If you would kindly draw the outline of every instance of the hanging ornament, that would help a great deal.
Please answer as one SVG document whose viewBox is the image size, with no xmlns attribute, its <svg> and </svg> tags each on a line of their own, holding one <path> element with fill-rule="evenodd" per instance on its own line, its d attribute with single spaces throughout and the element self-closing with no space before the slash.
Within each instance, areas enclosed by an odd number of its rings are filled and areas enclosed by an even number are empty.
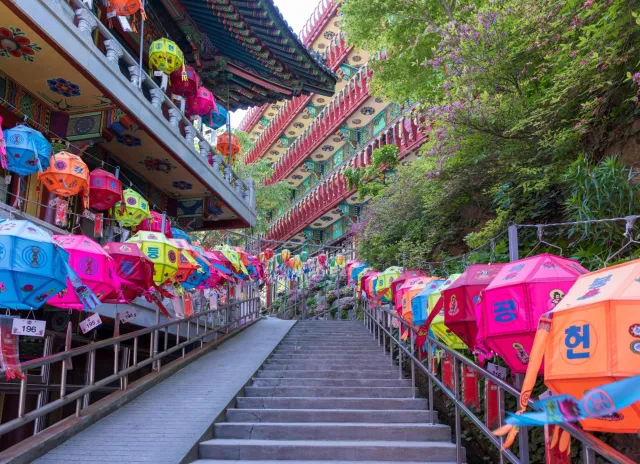
<svg viewBox="0 0 640 464">
<path fill-rule="evenodd" d="M 220 153 L 227 158 L 229 163 L 235 164 L 235 159 L 237 154 L 240 150 L 240 143 L 237 137 L 233 133 L 229 139 L 229 135 L 226 131 L 225 133 L 219 135 L 217 139 L 216 149 Z"/>
<path fill-rule="evenodd" d="M 216 109 L 210 113 L 203 116 L 203 122 L 214 129 L 217 129 L 224 126 L 227 122 L 228 116 L 228 111 L 224 108 L 218 103 Z"/>
<path fill-rule="evenodd" d="M 163 215 L 154 211 L 151 211 L 151 217 L 143 220 L 140 224 L 136 226 L 135 232 L 142 231 L 162 232 L 162 227 Z M 164 233 L 167 238 L 173 238 L 171 225 L 169 219 L 165 217 L 164 220 L 165 222 Z"/>
<path fill-rule="evenodd" d="M 153 283 L 154 264 L 140 249 L 136 244 L 126 243 L 108 242 L 103 248 L 110 255 L 114 261 L 116 275 L 121 279 L 122 291 L 122 296 L 125 302 L 130 302 L 144 293 L 153 287 Z M 113 292 L 105 298 L 107 302 L 120 302 L 121 298 L 117 293 Z"/>
<path fill-rule="evenodd" d="M 140 231 L 125 243 L 136 243 L 144 253 L 154 264 L 154 271 L 153 280 L 158 285 L 162 284 L 168 279 L 172 279 L 178 270 L 178 248 L 168 240 L 164 234 L 156 232 Z"/>
<path fill-rule="evenodd" d="M 282 249 L 280 255 L 281 260 L 283 263 L 287 263 L 291 255 L 290 250 L 286 249 Z"/>
<path fill-rule="evenodd" d="M 195 94 L 187 98 L 187 113 L 189 116 L 198 115 L 202 116 L 211 113 L 216 107 L 215 99 L 213 95 L 209 90 L 202 86 L 199 86 Z"/>
<path fill-rule="evenodd" d="M 38 178 L 51 193 L 63 197 L 69 197 L 77 194 L 83 190 L 83 201 L 85 209 L 89 207 L 89 169 L 79 156 L 63 151 L 56 154 L 51 157 L 51 163 L 47 170 L 39 174 Z"/>
<path fill-rule="evenodd" d="M 99 211 L 104 211 L 108 210 L 121 200 L 122 196 L 122 183 L 111 173 L 100 168 L 90 172 L 90 207 Z"/>
<path fill-rule="evenodd" d="M 176 43 L 166 38 L 155 40 L 151 45 L 149 55 L 149 66 L 153 69 L 160 71 L 168 75 L 181 68 L 181 76 L 183 80 L 187 80 L 187 73 L 184 64 L 184 57 L 183 53 Z"/>
<path fill-rule="evenodd" d="M 111 19 L 116 16 L 122 16 L 126 17 L 134 15 L 138 12 L 140 12 L 142 20 L 146 20 L 146 16 L 142 1 L 143 0 L 107 0 L 107 17 L 109 20 L 109 27 L 111 27 Z"/>
<path fill-rule="evenodd" d="M 41 133 L 24 125 L 19 125 L 11 129 L 4 130 L 3 134 L 6 146 L 7 162 L 7 169 L 21 176 L 28 176 L 40 170 L 41 171 L 48 168 L 50 164 L 50 158 L 52 150 L 51 145 Z"/>
<path fill-rule="evenodd" d="M 171 89 L 174 94 L 186 97 L 191 97 L 196 95 L 201 85 L 201 81 L 199 76 L 193 67 L 189 66 L 185 66 L 185 70 L 187 75 L 187 80 L 183 79 L 183 75 L 181 70 L 177 69 L 171 73 L 170 77 Z"/>
<path fill-rule="evenodd" d="M 274 254 L 274 253 L 273 249 L 269 248 L 267 248 L 264 250 L 264 254 L 267 261 L 271 260 L 273 258 Z"/>
<path fill-rule="evenodd" d="M 114 211 L 114 216 L 117 221 L 121 222 L 124 227 L 134 227 L 144 220 L 151 217 L 151 215 L 148 202 L 138 193 L 131 189 L 126 189 L 123 193 L 123 200 L 115 204 Z"/>
</svg>

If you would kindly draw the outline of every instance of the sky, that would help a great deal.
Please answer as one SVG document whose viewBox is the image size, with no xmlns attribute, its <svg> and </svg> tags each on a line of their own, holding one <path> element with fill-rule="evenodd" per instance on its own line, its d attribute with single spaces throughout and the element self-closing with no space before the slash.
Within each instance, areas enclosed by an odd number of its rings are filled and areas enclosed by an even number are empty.
<svg viewBox="0 0 640 464">
<path fill-rule="evenodd" d="M 295 32 L 299 33 L 301 29 L 304 25 L 319 2 L 316 0 L 274 0 L 275 5 L 279 8 L 283 16 Z M 237 127 L 240 123 L 246 113 L 246 110 L 237 110 L 231 114 L 231 121 L 232 127 Z"/>
</svg>

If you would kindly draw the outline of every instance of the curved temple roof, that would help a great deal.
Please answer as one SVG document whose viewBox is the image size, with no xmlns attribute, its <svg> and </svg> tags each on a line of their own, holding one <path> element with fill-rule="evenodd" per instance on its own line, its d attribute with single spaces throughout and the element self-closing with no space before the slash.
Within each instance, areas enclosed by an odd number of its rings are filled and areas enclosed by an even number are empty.
<svg viewBox="0 0 640 464">
<path fill-rule="evenodd" d="M 199 42 L 206 44 L 207 52 L 213 52 L 216 58 L 207 60 L 206 53 L 202 53 L 202 77 L 223 104 L 229 100 L 229 109 L 233 110 L 285 99 L 304 93 L 315 93 L 329 96 L 333 94 L 336 81 L 335 75 L 326 65 L 320 55 L 307 49 L 298 37 L 291 29 L 272 0 L 179 0 L 161 0 L 187 37 L 202 32 Z M 200 50 L 194 50 L 200 59 Z M 185 23 L 192 23 L 185 28 Z"/>
</svg>

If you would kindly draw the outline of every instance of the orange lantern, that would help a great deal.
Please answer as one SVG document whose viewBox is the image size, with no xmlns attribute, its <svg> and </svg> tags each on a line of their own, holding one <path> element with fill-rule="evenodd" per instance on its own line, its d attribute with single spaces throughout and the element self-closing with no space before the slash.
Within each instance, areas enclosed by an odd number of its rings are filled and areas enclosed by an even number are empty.
<svg viewBox="0 0 640 464">
<path fill-rule="evenodd" d="M 56 154 L 51 157 L 51 163 L 47 170 L 38 174 L 38 178 L 51 193 L 63 197 L 67 197 L 75 195 L 83 191 L 84 208 L 89 208 L 89 169 L 79 156 L 63 151 Z"/>
<path fill-rule="evenodd" d="M 177 247 L 179 251 L 178 264 L 178 270 L 172 279 L 178 282 L 184 282 L 188 280 L 190 276 L 200 268 L 200 266 L 195 259 L 195 251 L 185 239 L 168 239 L 171 243 Z"/>
<path fill-rule="evenodd" d="M 218 136 L 217 141 L 216 147 L 217 151 L 223 155 L 223 156 L 232 158 L 235 162 L 235 156 L 240 150 L 240 143 L 237 137 L 232 134 L 229 143 L 229 134 L 226 132 Z"/>
<path fill-rule="evenodd" d="M 108 0 L 108 12 L 107 16 L 111 19 L 111 15 L 120 16 L 131 16 L 140 11 L 142 18 L 146 20 L 146 17 L 143 5 L 142 4 L 142 0 Z"/>
</svg>

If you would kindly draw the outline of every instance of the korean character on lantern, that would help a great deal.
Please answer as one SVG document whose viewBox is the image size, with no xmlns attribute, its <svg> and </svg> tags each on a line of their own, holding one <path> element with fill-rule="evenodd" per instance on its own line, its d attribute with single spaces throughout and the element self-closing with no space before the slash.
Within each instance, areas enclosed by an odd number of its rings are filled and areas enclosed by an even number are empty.
<svg viewBox="0 0 640 464">
<path fill-rule="evenodd" d="M 590 357 L 590 324 L 584 324 L 582 325 L 573 325 L 565 329 L 565 344 L 567 348 L 567 359 L 585 359 Z"/>
</svg>

